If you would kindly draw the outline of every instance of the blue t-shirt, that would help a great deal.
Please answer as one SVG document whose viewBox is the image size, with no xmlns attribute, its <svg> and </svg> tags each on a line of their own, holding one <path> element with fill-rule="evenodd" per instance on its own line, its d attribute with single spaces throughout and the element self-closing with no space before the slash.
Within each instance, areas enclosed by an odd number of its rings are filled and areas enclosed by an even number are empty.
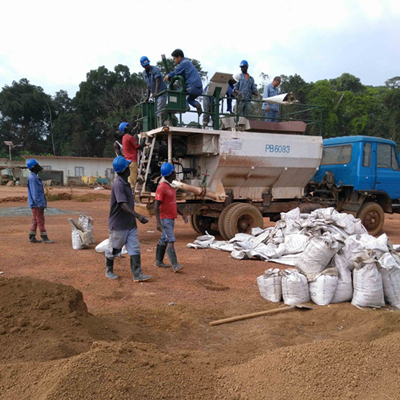
<svg viewBox="0 0 400 400">
<path fill-rule="evenodd" d="M 120 176 L 117 176 L 112 187 L 111 193 L 110 206 L 110 212 L 108 222 L 108 230 L 129 230 L 137 227 L 136 222 L 136 218 L 132 215 L 125 212 L 122 208 L 122 203 L 126 203 L 134 209 L 134 199 L 131 188 L 130 184 L 122 179 Z"/>
</svg>

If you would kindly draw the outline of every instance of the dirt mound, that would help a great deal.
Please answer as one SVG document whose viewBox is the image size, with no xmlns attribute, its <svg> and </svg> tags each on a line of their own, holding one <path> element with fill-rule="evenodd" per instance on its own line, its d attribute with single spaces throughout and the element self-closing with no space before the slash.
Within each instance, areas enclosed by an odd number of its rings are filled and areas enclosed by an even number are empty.
<svg viewBox="0 0 400 400">
<path fill-rule="evenodd" d="M 360 399 L 399 399 L 400 387 L 398 357 L 400 350 L 400 334 L 396 333 L 372 342 L 348 342 L 327 340 L 269 351 L 262 355 L 242 365 L 223 369 L 219 379 L 219 388 L 222 399 L 261 399 L 269 398 L 278 399 Z"/>
<path fill-rule="evenodd" d="M 15 202 L 27 202 L 28 200 L 26 196 L 13 196 L 15 197 L 10 197 L 0 198 L 0 203 Z"/>
<path fill-rule="evenodd" d="M 0 278 L 1 301 L 0 306 L 0 360 L 7 361 L 49 360 L 69 357 L 87 351 L 96 339 L 113 339 L 113 333 L 104 321 L 89 314 L 81 292 L 71 287 L 40 280 L 25 278 Z"/>
</svg>

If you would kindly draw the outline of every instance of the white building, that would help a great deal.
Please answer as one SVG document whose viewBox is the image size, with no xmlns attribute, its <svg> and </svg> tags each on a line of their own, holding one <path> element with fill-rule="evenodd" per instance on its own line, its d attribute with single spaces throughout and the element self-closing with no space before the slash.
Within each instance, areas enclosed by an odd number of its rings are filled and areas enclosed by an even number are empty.
<svg viewBox="0 0 400 400">
<path fill-rule="evenodd" d="M 32 158 L 39 162 L 44 170 L 61 171 L 63 172 L 64 184 L 67 184 L 69 177 L 90 177 L 107 178 L 111 180 L 114 178 L 114 173 L 112 165 L 113 158 L 76 157 L 58 156 L 46 156 L 32 155 L 30 156 L 23 156 L 26 160 Z"/>
</svg>

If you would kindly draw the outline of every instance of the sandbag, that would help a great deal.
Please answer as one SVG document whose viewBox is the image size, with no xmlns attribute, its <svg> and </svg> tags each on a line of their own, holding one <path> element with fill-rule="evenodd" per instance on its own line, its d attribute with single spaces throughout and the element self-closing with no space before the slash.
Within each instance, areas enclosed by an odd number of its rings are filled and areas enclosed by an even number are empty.
<svg viewBox="0 0 400 400">
<path fill-rule="evenodd" d="M 68 220 L 71 226 L 72 230 L 72 248 L 75 250 L 79 250 L 88 248 L 90 243 L 90 235 L 91 237 L 90 231 L 85 230 L 78 221 L 75 220 L 71 218 Z"/>
<path fill-rule="evenodd" d="M 354 286 L 353 298 L 351 304 L 356 306 L 380 308 L 385 305 L 383 288 L 382 275 L 375 258 L 371 257 L 371 254 L 365 252 L 353 260 L 355 267 L 353 271 L 353 288 Z"/>
<path fill-rule="evenodd" d="M 318 305 L 329 305 L 336 291 L 338 282 L 338 272 L 336 268 L 328 268 L 316 276 L 314 280 L 309 283 L 309 288 L 311 300 Z"/>
<path fill-rule="evenodd" d="M 81 227 L 85 230 L 90 232 L 90 237 L 89 242 L 90 244 L 95 243 L 95 241 L 93 231 L 93 218 L 89 216 L 83 215 L 79 215 L 79 222 Z"/>
<path fill-rule="evenodd" d="M 271 268 L 267 270 L 266 269 L 265 273 L 257 278 L 257 282 L 260 293 L 263 298 L 269 301 L 274 302 L 281 302 L 282 298 L 282 278 L 280 274 L 280 270 L 277 268 L 275 269 Z"/>
<path fill-rule="evenodd" d="M 108 238 L 104 240 L 95 247 L 96 252 L 101 252 L 105 253 L 109 245 L 109 238 Z M 115 257 L 119 257 L 121 253 L 122 254 L 126 254 L 127 252 L 125 244 L 122 249 L 120 254 L 117 255 L 115 255 Z"/>
<path fill-rule="evenodd" d="M 308 284 L 306 276 L 299 271 L 295 269 L 285 269 L 282 274 L 282 293 L 283 299 L 285 304 L 290 305 L 294 305 L 308 302 L 310 301 L 310 297 Z"/>
<path fill-rule="evenodd" d="M 333 238 L 327 235 L 322 236 L 324 237 L 313 237 L 309 242 L 302 254 L 299 257 L 296 263 L 296 267 L 300 269 L 307 277 L 308 281 L 314 279 L 316 275 L 323 271 L 327 266 L 336 252 L 336 250 L 333 245 Z"/>
<path fill-rule="evenodd" d="M 386 302 L 394 307 L 400 309 L 400 256 L 393 252 L 389 252 L 384 254 L 380 259 L 379 262 L 382 268 L 381 271 L 382 275 L 384 296 Z"/>
<path fill-rule="evenodd" d="M 353 265 L 351 261 L 348 260 L 341 249 L 333 258 L 330 266 L 336 268 L 338 272 L 338 276 L 337 287 L 333 297 L 330 303 L 338 303 L 351 301 L 353 296 L 353 289 L 352 274 L 350 268 Z"/>
</svg>

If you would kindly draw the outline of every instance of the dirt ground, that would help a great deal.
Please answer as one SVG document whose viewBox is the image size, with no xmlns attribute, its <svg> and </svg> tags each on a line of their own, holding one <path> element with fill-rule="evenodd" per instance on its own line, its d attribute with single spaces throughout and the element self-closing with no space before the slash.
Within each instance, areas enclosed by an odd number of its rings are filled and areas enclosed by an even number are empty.
<svg viewBox="0 0 400 400">
<path fill-rule="evenodd" d="M 106 238 L 109 203 L 106 198 L 86 197 L 86 201 L 62 200 L 49 203 L 49 207 L 76 212 L 76 216 L 56 215 L 45 218 L 49 237 L 57 243 L 51 245 L 28 243 L 29 217 L 0 217 L 0 399 L 400 399 L 400 313 L 387 308 L 381 310 L 360 310 L 346 303 L 314 308 L 312 311 L 293 311 L 219 326 L 209 327 L 211 320 L 280 307 L 261 298 L 255 280 L 268 267 L 285 267 L 261 261 L 241 261 L 232 259 L 229 253 L 185 248 L 198 235 L 180 219 L 176 229 L 178 260 L 185 266 L 181 273 L 154 267 L 155 249 L 159 236 L 154 219 L 144 226 L 139 224 L 139 236 L 142 244 L 142 264 L 144 273 L 153 275 L 152 281 L 134 285 L 127 256 L 115 261 L 116 282 L 105 278 L 104 253 L 96 253 L 92 244 L 90 250 L 73 251 L 68 217 L 77 218 L 80 212 L 93 217 L 96 244 Z M 400 243 L 399 215 L 387 215 L 384 230 L 394 243 Z M 0 188 L 0 198 L 17 197 L 26 195 L 20 188 Z M 0 207 L 22 207 L 23 201 L 1 203 Z M 73 188 L 74 195 L 96 193 Z"/>
</svg>

